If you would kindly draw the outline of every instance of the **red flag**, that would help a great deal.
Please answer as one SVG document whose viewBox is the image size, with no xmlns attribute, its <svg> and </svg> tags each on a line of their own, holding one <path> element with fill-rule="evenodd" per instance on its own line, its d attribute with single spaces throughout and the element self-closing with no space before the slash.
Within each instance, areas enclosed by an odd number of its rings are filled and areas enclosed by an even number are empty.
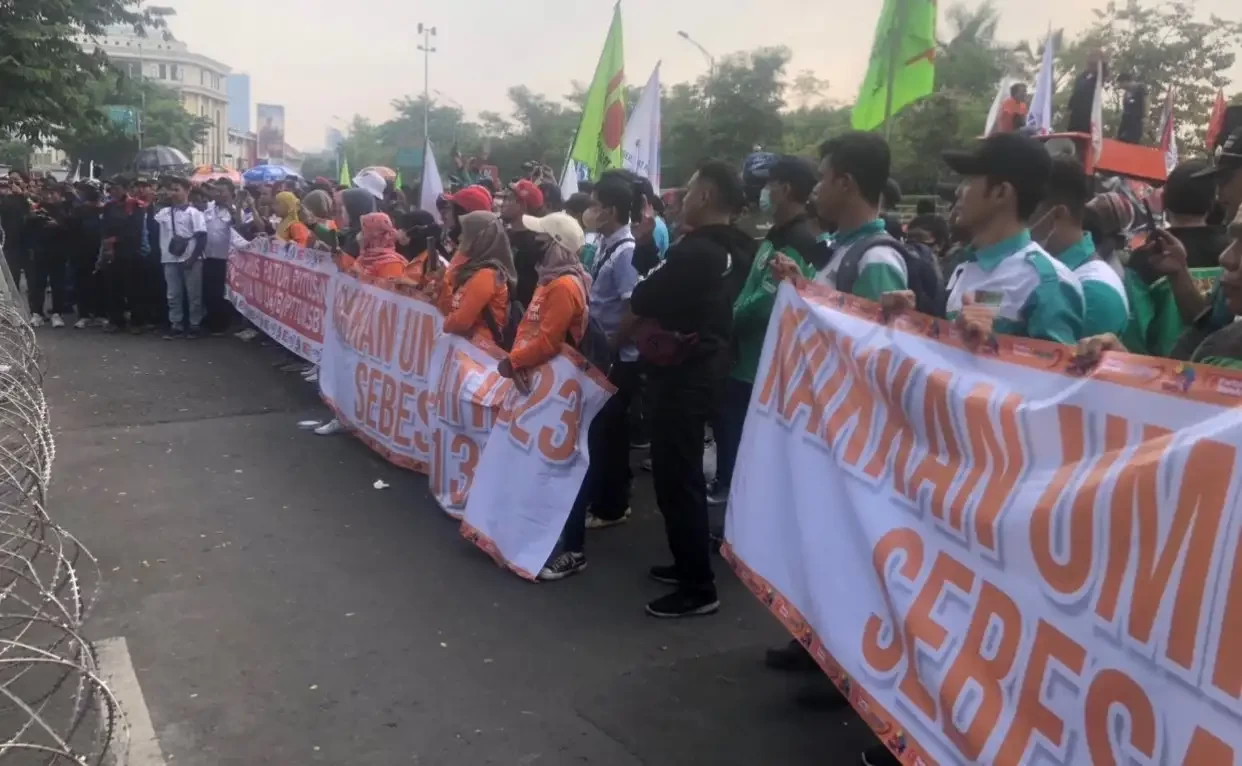
<svg viewBox="0 0 1242 766">
<path fill-rule="evenodd" d="M 1209 153 L 1213 152 L 1217 140 L 1224 128 L 1226 108 L 1226 103 L 1223 94 L 1223 90 L 1218 90 L 1218 92 L 1208 126 L 1206 140 L 1206 146 Z"/>
</svg>

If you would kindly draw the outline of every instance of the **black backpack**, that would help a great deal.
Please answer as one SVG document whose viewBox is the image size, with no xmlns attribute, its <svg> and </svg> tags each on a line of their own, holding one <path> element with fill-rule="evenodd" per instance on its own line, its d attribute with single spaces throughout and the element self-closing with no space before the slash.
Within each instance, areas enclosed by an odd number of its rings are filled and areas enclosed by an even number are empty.
<svg viewBox="0 0 1242 766">
<path fill-rule="evenodd" d="M 505 351 L 510 351 L 517 336 L 517 329 L 525 313 L 525 306 L 511 294 L 506 324 L 503 328 L 499 327 L 489 305 L 483 309 L 482 316 L 496 343 Z"/>
<path fill-rule="evenodd" d="M 588 310 L 588 319 L 584 335 L 580 342 L 575 342 L 571 332 L 566 333 L 566 344 L 575 349 L 588 361 L 606 375 L 610 372 L 613 355 L 607 335 L 598 321 Z"/>
<path fill-rule="evenodd" d="M 836 290 L 851 294 L 860 271 L 861 260 L 870 249 L 880 246 L 890 247 L 901 254 L 906 265 L 908 288 L 916 294 L 916 311 L 936 317 L 944 317 L 947 301 L 946 292 L 934 254 L 924 248 L 914 252 L 904 244 L 887 233 L 880 233 L 861 240 L 851 245 L 844 255 L 836 275 Z"/>
</svg>

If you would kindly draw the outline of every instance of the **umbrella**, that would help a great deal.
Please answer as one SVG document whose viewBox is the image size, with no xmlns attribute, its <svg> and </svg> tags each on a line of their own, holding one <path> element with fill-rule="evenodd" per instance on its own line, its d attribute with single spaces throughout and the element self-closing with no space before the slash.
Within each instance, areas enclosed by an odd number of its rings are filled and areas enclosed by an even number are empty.
<svg viewBox="0 0 1242 766">
<path fill-rule="evenodd" d="M 359 174 L 371 171 L 376 172 L 387 181 L 392 182 L 397 178 L 397 172 L 390 168 L 382 166 L 370 166 L 359 171 Z"/>
<path fill-rule="evenodd" d="M 236 187 L 242 184 L 242 175 L 234 169 L 225 166 L 208 164 L 198 166 L 190 177 L 190 181 L 196 185 L 224 178 L 230 180 Z"/>
<path fill-rule="evenodd" d="M 156 173 L 167 171 L 187 171 L 191 165 L 191 161 L 178 149 L 167 146 L 151 146 L 138 151 L 134 161 L 135 170 L 139 172 Z"/>
<path fill-rule="evenodd" d="M 300 173 L 286 167 L 275 165 L 259 165 L 246 171 L 243 175 L 244 182 L 248 184 L 261 183 L 274 183 L 283 181 L 289 178 L 301 179 Z"/>
</svg>

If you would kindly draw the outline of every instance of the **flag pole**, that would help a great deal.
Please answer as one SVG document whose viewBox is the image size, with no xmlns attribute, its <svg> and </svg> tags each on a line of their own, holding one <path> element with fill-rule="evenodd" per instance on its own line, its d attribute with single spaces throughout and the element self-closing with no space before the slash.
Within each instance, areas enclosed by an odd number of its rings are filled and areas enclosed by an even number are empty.
<svg viewBox="0 0 1242 766">
<path fill-rule="evenodd" d="M 892 117 L 893 91 L 899 57 L 901 42 L 904 32 L 906 18 L 907 0 L 896 0 L 896 18 L 891 35 L 885 99 L 885 140 L 891 142 L 893 123 Z"/>
</svg>

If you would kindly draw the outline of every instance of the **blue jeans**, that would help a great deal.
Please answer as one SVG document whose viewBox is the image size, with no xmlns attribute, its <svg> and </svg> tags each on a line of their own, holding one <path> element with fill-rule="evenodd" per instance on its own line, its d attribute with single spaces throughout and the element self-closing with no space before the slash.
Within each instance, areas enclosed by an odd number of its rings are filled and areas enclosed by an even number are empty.
<svg viewBox="0 0 1242 766">
<path fill-rule="evenodd" d="M 722 401 L 713 423 L 713 428 L 717 449 L 717 467 L 716 480 L 720 486 L 726 487 L 731 484 L 744 427 L 744 423 L 754 385 L 731 377 L 725 381 Z"/>
<path fill-rule="evenodd" d="M 169 310 L 169 321 L 172 329 L 183 329 L 186 318 L 186 300 L 188 296 L 189 310 L 189 329 L 198 330 L 201 326 L 205 313 L 203 297 L 203 263 L 201 257 L 190 266 L 177 263 L 163 263 Z"/>
</svg>

